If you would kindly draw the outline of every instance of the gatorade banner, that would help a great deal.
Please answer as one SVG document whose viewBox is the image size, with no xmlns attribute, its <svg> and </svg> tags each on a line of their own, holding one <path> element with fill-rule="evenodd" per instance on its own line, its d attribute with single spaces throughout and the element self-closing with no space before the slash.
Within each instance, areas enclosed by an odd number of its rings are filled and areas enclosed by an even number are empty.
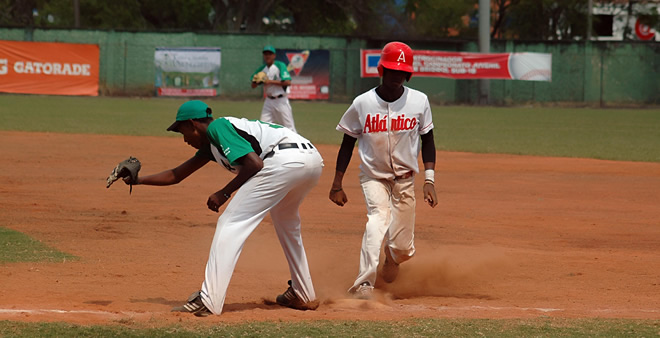
<svg viewBox="0 0 660 338">
<path fill-rule="evenodd" d="M 414 76 L 429 77 L 439 77 L 457 79 L 501 79 L 539 81 L 551 81 L 552 54 L 542 53 L 497 53 L 493 54 L 460 52 L 451 52 L 420 50 L 415 50 L 413 64 Z M 380 50 L 361 50 L 361 77 L 378 77 L 377 65 L 380 58 Z"/>
<path fill-rule="evenodd" d="M 98 96 L 99 84 L 99 46 L 90 44 L 54 43 L 42 42 L 5 41 L 0 40 L 0 92 L 29 94 L 74 95 Z"/>
<path fill-rule="evenodd" d="M 154 57 L 156 70 L 155 84 L 158 96 L 216 96 L 219 85 L 219 74 L 221 63 L 221 49 L 213 47 L 186 47 L 182 48 L 156 48 Z"/>
<path fill-rule="evenodd" d="M 330 55 L 328 50 L 302 50 L 278 49 L 276 59 L 285 63 L 292 79 L 292 83 L 288 97 L 292 99 L 319 100 L 325 100 L 329 99 L 329 63 Z"/>
</svg>

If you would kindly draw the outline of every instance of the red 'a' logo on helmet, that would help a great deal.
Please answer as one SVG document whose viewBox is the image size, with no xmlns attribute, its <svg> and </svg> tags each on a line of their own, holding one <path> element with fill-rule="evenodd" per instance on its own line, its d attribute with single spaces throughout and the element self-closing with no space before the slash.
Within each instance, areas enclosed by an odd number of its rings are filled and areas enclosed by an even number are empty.
<svg viewBox="0 0 660 338">
<path fill-rule="evenodd" d="M 400 53 L 399 58 L 398 56 L 397 62 L 404 62 L 404 63 L 406 62 L 405 58 L 405 54 L 403 50 L 401 50 Z"/>
</svg>

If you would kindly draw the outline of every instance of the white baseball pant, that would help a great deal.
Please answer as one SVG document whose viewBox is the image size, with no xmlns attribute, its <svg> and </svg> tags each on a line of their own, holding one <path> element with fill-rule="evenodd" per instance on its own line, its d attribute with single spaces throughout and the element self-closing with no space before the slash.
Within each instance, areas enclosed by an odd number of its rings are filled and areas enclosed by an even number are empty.
<svg viewBox="0 0 660 338">
<path fill-rule="evenodd" d="M 301 223 L 298 209 L 307 193 L 316 185 L 320 177 L 323 165 L 322 157 L 315 148 L 306 150 L 293 148 L 280 150 L 276 147 L 273 155 L 265 158 L 263 169 L 245 183 L 236 193 L 218 220 L 206 268 L 205 277 L 201 291 L 201 299 L 208 309 L 215 314 L 221 314 L 230 279 L 246 239 L 260 223 L 269 211 L 278 237 L 289 265 L 293 289 L 298 297 L 304 302 L 314 301 L 316 297 L 301 236 Z"/>
<path fill-rule="evenodd" d="M 292 110 L 288 97 L 285 94 L 284 96 L 273 99 L 266 97 L 262 109 L 260 121 L 278 124 L 288 128 L 296 133 Z"/>
<path fill-rule="evenodd" d="M 371 286 L 375 285 L 381 247 L 386 237 L 385 250 L 389 250 L 395 263 L 401 263 L 411 258 L 415 254 L 414 239 L 415 207 L 416 203 L 414 191 L 414 175 L 406 179 L 393 180 L 375 179 L 361 173 L 360 181 L 366 203 L 368 219 L 363 237 L 360 258 L 359 274 L 349 292 L 356 290 L 363 282 L 369 282 Z"/>
</svg>

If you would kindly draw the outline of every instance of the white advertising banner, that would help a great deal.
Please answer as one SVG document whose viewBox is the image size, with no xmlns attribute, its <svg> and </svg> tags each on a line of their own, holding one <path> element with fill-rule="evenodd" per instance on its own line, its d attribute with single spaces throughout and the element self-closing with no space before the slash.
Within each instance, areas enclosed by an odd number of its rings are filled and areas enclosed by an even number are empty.
<svg viewBox="0 0 660 338">
<path fill-rule="evenodd" d="M 186 47 L 184 48 L 156 48 L 154 58 L 156 70 L 155 86 L 158 91 L 158 95 L 171 96 L 216 96 L 219 85 L 219 72 L 221 64 L 221 48 L 194 47 Z"/>
</svg>

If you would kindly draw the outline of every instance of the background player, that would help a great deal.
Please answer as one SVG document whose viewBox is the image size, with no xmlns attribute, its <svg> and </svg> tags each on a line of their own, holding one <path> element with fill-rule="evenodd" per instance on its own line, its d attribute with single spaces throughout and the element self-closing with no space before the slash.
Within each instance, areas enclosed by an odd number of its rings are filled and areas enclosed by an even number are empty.
<svg viewBox="0 0 660 338">
<path fill-rule="evenodd" d="M 359 178 L 366 202 L 368 219 L 361 247 L 359 274 L 349 292 L 360 298 L 370 298 L 376 281 L 380 250 L 385 237 L 385 260 L 382 270 L 382 278 L 389 283 L 397 277 L 399 264 L 411 258 L 415 254 L 414 239 L 415 207 L 414 177 L 418 170 L 419 137 L 425 171 L 425 182 L 423 188 L 424 199 L 432 208 L 438 204 L 434 184 L 435 149 L 431 111 L 427 95 L 402 85 L 411 78 L 413 71 L 413 54 L 410 47 L 400 42 L 390 42 L 383 48 L 378 66 L 379 73 L 382 77 L 381 85 L 357 97 L 341 119 L 336 129 L 345 133 L 338 155 L 335 176 L 328 198 L 341 207 L 349 200 L 342 188 L 343 177 L 351 158 L 355 142 L 359 139 L 358 150 L 361 161 Z"/>
<path fill-rule="evenodd" d="M 262 54 L 264 62 L 252 75 L 251 87 L 254 88 L 263 83 L 266 96 L 262 110 L 260 120 L 266 122 L 279 124 L 288 128 L 295 132 L 296 131 L 291 106 L 288 98 L 289 88 L 291 84 L 291 77 L 286 64 L 280 61 L 275 60 L 276 56 L 276 51 L 273 46 L 269 45 L 264 47 Z M 265 72 L 267 79 L 262 82 L 255 81 L 255 75 L 261 72 Z"/>
<path fill-rule="evenodd" d="M 323 164 L 321 156 L 307 139 L 286 128 L 262 122 L 226 117 L 213 120 L 210 108 L 203 101 L 189 101 L 180 106 L 175 121 L 167 130 L 182 133 L 185 142 L 198 150 L 195 155 L 175 168 L 152 175 L 138 178 L 133 184 L 150 185 L 168 185 L 177 184 L 210 161 L 215 161 L 237 175 L 225 187 L 210 195 L 207 202 L 208 208 L 216 212 L 232 195 L 237 192 L 218 220 L 206 268 L 205 278 L 200 291 L 193 293 L 186 304 L 172 310 L 193 313 L 199 316 L 221 313 L 230 279 L 245 241 L 269 211 L 277 234 L 289 265 L 291 277 L 290 286 L 276 301 L 281 305 L 302 310 L 315 309 L 318 305 L 301 236 L 301 224 L 298 209 L 303 199 L 320 178 Z"/>
</svg>

